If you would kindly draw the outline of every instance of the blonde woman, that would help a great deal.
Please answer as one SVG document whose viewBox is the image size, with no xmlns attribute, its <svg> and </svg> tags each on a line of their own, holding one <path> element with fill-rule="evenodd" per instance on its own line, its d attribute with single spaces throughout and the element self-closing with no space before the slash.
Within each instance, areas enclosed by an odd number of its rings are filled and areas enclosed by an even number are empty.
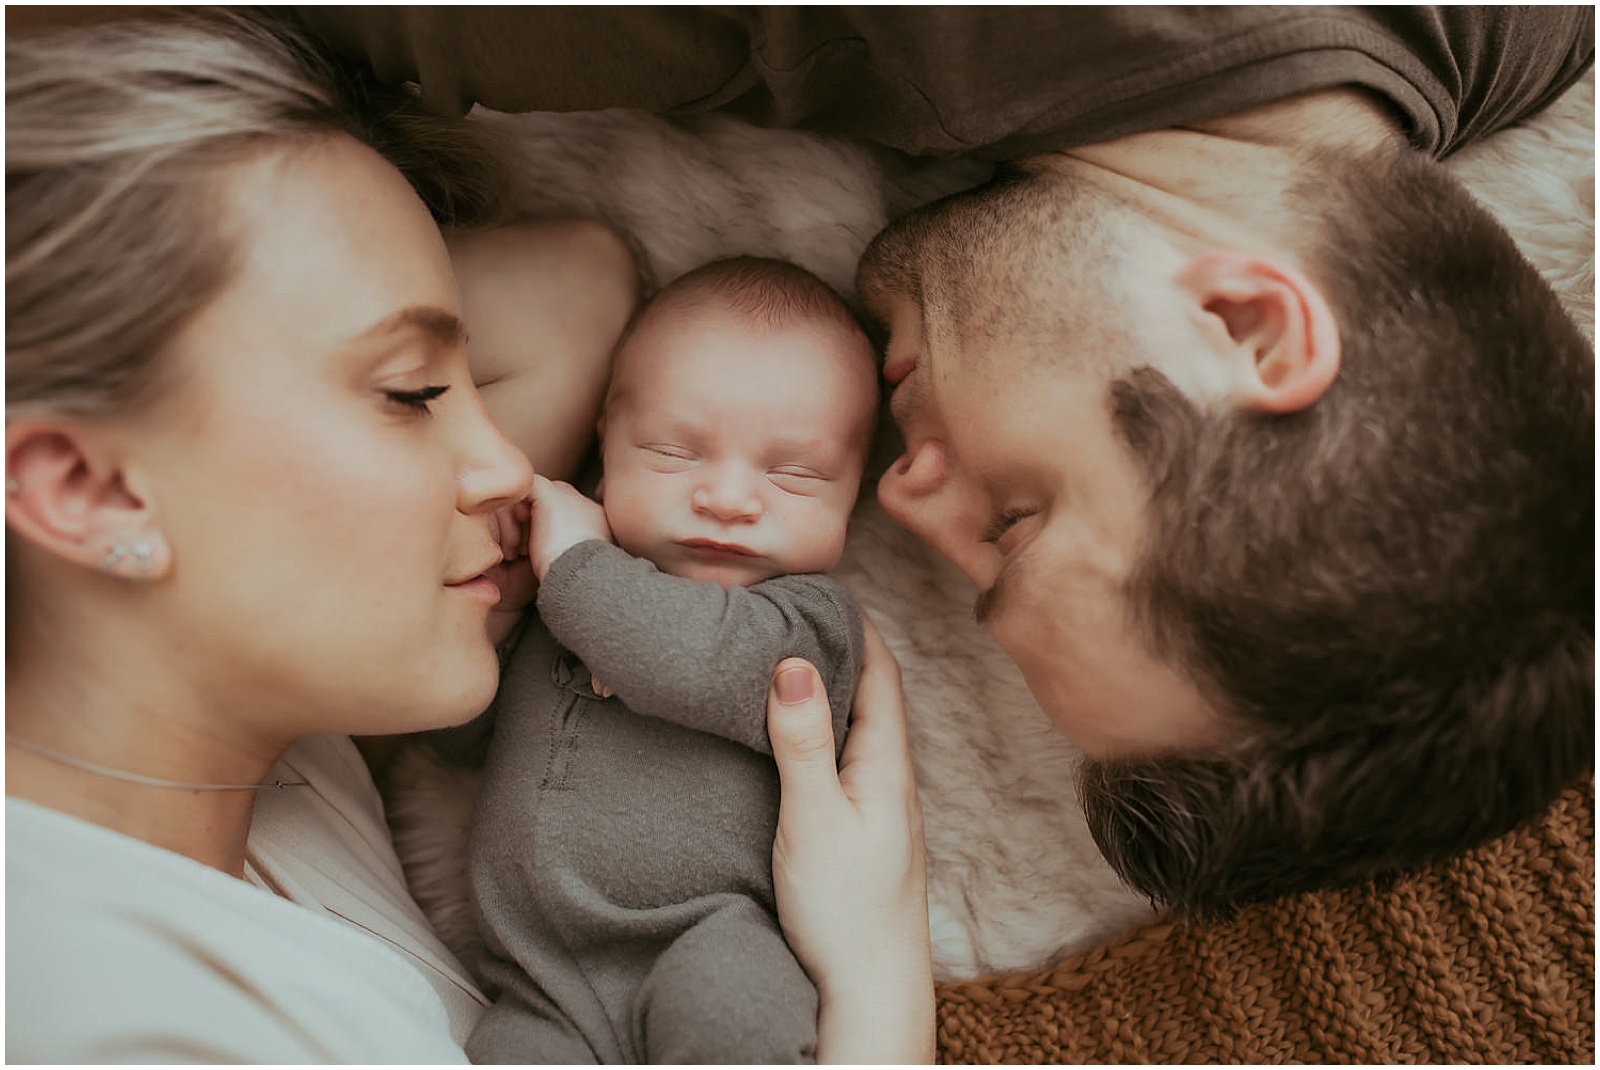
<svg viewBox="0 0 1600 1070">
<path fill-rule="evenodd" d="M 556 476 L 580 454 L 609 347 L 634 301 L 633 268 L 605 232 L 580 224 L 530 225 L 455 238 L 463 295 L 434 217 L 453 226 L 493 219 L 492 183 L 465 166 L 454 129 L 414 118 L 406 96 L 344 83 L 294 38 L 238 17 L 116 24 L 17 37 L 7 42 L 7 1060 L 27 1062 L 454 1062 L 485 1000 L 407 896 L 371 780 L 349 737 L 413 731 L 465 722 L 491 699 L 498 671 L 484 619 L 499 597 L 490 513 L 527 493 L 530 465 L 490 421 L 468 371 L 462 309 L 486 281 L 517 274 L 536 298 L 478 330 L 473 352 L 544 338 L 551 350 L 550 434 L 527 448 Z M 825 698 L 810 669 L 768 707 L 784 788 L 775 872 L 785 932 L 820 992 L 819 1060 L 924 1062 L 932 1057 L 932 1000 L 920 826 L 893 660 L 874 643 L 843 768 L 834 773 Z"/>
</svg>

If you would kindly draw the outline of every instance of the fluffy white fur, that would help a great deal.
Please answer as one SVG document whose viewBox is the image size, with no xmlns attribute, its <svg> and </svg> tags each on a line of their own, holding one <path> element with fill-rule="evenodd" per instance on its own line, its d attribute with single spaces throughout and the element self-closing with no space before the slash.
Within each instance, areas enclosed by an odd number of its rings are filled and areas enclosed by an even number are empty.
<svg viewBox="0 0 1600 1070">
<path fill-rule="evenodd" d="M 1048 726 L 1013 666 L 971 618 L 971 591 L 957 573 L 883 516 L 869 497 L 859 506 L 840 574 L 876 621 L 904 668 L 912 746 L 926 818 L 935 965 L 940 978 L 962 978 L 1041 966 L 1150 917 L 1149 906 L 1120 886 L 1092 845 L 1076 801 L 1074 748 Z M 635 113 L 483 115 L 516 161 L 518 207 L 526 214 L 590 216 L 606 220 L 628 235 L 655 287 L 706 261 L 738 254 L 777 256 L 800 263 L 850 295 L 859 253 L 890 217 L 982 179 L 986 169 L 967 160 L 913 166 L 894 156 L 821 136 L 758 129 L 720 117 L 681 126 Z M 1594 77 L 1593 73 L 1526 127 L 1507 130 L 1459 154 L 1450 166 L 1510 228 L 1592 338 L 1594 314 Z M 476 782 L 472 774 L 438 765 L 423 748 L 407 747 L 384 783 L 399 852 L 419 900 L 451 947 L 469 953 L 476 940 L 465 898 L 463 844 Z"/>
</svg>

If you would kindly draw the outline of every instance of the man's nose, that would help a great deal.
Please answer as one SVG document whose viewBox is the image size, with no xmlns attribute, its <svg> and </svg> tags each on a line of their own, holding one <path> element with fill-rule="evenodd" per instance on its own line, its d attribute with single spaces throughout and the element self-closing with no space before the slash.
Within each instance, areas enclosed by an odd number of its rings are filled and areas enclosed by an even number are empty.
<svg viewBox="0 0 1600 1070">
<path fill-rule="evenodd" d="M 881 477 L 877 490 L 878 502 L 889 517 L 940 552 L 980 588 L 992 584 L 996 567 L 994 549 L 980 540 L 988 522 L 984 498 L 962 473 L 944 442 L 929 438 L 916 444 Z"/>
<path fill-rule="evenodd" d="M 760 497 L 749 479 L 741 474 L 724 469 L 719 469 L 708 474 L 692 493 L 691 504 L 695 511 L 723 522 L 753 521 L 762 515 L 763 505 Z"/>
</svg>

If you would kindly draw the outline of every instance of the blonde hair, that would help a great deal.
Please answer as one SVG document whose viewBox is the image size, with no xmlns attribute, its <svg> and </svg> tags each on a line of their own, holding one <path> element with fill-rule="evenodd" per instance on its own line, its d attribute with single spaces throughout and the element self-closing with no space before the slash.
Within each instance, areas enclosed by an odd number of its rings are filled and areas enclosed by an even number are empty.
<svg viewBox="0 0 1600 1070">
<path fill-rule="evenodd" d="M 226 170 L 253 152 L 344 133 L 376 149 L 407 176 L 442 224 L 488 223 L 497 216 L 500 184 L 489 155 L 462 123 L 427 116 L 408 91 L 375 86 L 331 64 L 289 27 L 235 12 L 209 12 L 175 19 L 125 21 L 20 36 L 6 41 L 6 400 L 8 416 L 26 406 L 79 415 L 108 415 L 140 409 L 159 394 L 160 352 L 175 331 L 228 283 L 238 255 L 220 196 Z"/>
</svg>

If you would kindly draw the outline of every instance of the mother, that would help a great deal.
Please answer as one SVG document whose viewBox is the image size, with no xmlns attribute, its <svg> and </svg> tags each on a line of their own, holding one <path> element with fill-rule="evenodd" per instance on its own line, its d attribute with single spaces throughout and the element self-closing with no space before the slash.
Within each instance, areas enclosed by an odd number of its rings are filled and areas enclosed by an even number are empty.
<svg viewBox="0 0 1600 1070">
<path fill-rule="evenodd" d="M 7 661 L 8 1061 L 453 1061 L 484 1001 L 407 896 L 369 775 L 348 737 L 455 725 L 487 705 L 498 674 L 484 619 L 499 594 L 486 575 L 500 559 L 487 518 L 528 490 L 529 464 L 496 430 L 473 388 L 451 259 L 419 191 L 445 224 L 467 224 L 488 211 L 487 187 L 451 165 L 451 129 L 414 116 L 405 97 L 343 82 L 286 34 L 235 17 L 219 22 L 131 23 L 7 42 Z M 835 777 L 822 700 L 768 706 L 785 791 L 775 873 L 786 932 L 822 994 L 819 1059 L 927 1061 L 932 1014 L 919 822 L 894 667 L 881 645 L 865 676 L 845 768 Z M 562 248 L 564 282 L 581 292 L 632 293 L 611 248 L 581 228 L 554 226 L 486 254 L 537 275 Z M 606 351 L 621 320 L 596 304 L 575 315 L 556 290 L 530 291 L 508 331 L 565 338 L 576 357 Z M 571 456 L 570 432 L 552 422 L 550 456 Z"/>
</svg>

